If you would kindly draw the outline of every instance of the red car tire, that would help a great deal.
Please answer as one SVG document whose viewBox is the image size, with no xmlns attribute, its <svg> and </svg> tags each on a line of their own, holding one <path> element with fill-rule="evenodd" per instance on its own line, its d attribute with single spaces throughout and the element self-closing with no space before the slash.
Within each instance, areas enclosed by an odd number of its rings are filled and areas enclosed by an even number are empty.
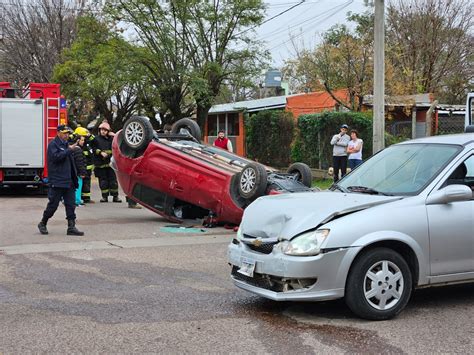
<svg viewBox="0 0 474 355">
<path fill-rule="evenodd" d="M 256 163 L 248 163 L 243 169 L 240 173 L 238 181 L 239 185 L 238 186 L 239 194 L 244 198 L 248 200 L 253 200 L 265 194 L 267 186 L 267 173 L 265 167 L 260 164 Z"/>
</svg>

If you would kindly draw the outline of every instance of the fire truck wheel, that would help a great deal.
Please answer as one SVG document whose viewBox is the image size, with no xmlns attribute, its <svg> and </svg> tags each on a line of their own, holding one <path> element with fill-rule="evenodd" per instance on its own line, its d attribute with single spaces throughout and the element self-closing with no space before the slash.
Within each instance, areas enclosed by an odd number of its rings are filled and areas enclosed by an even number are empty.
<svg viewBox="0 0 474 355">
<path fill-rule="evenodd" d="M 248 200 L 253 200 L 261 196 L 265 193 L 267 186 L 267 173 L 265 167 L 260 164 L 256 163 L 248 163 L 243 169 L 240 174 L 239 178 L 239 182 L 238 189 L 240 196 Z"/>
<path fill-rule="evenodd" d="M 201 130 L 197 122 L 189 118 L 182 118 L 174 123 L 171 129 L 171 133 L 174 134 L 183 134 L 190 135 L 195 138 L 198 142 L 201 142 Z"/>
<path fill-rule="evenodd" d="M 153 138 L 154 132 L 152 125 L 147 117 L 139 116 L 134 116 L 127 120 L 123 128 L 123 136 L 125 144 L 130 148 L 136 151 L 140 151 L 147 147 L 147 146 Z"/>
<path fill-rule="evenodd" d="M 287 173 L 293 175 L 297 181 L 301 182 L 304 186 L 311 187 L 312 183 L 312 173 L 310 168 L 307 164 L 298 162 L 293 164 L 287 169 Z"/>
</svg>

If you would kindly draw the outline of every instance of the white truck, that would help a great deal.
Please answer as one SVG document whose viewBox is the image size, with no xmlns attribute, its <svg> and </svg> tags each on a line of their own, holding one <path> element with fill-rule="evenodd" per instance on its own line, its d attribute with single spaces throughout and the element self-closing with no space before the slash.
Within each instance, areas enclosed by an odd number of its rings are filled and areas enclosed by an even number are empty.
<svg viewBox="0 0 474 355">
<path fill-rule="evenodd" d="M 466 104 L 465 119 L 465 131 L 468 132 L 474 132 L 474 91 L 473 93 L 469 93 L 467 96 Z"/>
<path fill-rule="evenodd" d="M 46 158 L 47 144 L 55 137 L 58 124 L 67 124 L 66 100 L 60 96 L 60 84 L 52 84 L 32 83 L 25 89 L 15 89 L 7 82 L 0 82 L 0 187 L 6 186 L 16 188 L 35 185 L 43 189 L 47 184 L 47 163 Z"/>
</svg>

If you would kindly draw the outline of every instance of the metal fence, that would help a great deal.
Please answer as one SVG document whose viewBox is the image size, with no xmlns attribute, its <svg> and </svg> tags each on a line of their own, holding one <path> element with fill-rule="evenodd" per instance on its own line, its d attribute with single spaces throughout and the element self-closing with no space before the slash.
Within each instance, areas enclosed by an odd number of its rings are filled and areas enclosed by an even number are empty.
<svg viewBox="0 0 474 355">
<path fill-rule="evenodd" d="M 439 135 L 461 133 L 464 131 L 464 112 L 460 113 L 454 113 L 438 113 L 438 117 L 433 117 L 432 127 L 431 131 L 433 135 Z M 412 135 L 412 120 L 396 121 L 386 121 L 385 128 L 386 126 L 386 132 L 392 135 L 395 140 L 399 140 L 410 139 L 414 137 L 418 138 L 426 136 L 426 122 L 416 122 L 415 126 L 416 130 L 415 135 Z"/>
<path fill-rule="evenodd" d="M 464 130 L 464 114 L 442 114 L 438 113 L 438 117 L 437 126 L 435 129 L 435 133 L 439 135 L 445 134 L 462 133 Z"/>
</svg>

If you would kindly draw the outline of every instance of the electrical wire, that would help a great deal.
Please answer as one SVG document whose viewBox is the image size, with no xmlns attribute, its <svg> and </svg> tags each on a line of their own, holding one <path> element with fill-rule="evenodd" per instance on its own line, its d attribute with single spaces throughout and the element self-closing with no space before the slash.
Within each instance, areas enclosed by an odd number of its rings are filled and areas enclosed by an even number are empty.
<svg viewBox="0 0 474 355">
<path fill-rule="evenodd" d="M 237 37 L 244 33 L 261 26 L 262 25 L 276 18 L 293 9 L 301 5 L 306 1 L 304 0 L 302 0 L 302 1 L 281 12 L 276 15 L 271 17 L 268 19 L 263 21 L 261 24 L 253 26 L 240 32 L 235 35 Z"/>
<path fill-rule="evenodd" d="M 329 10 L 334 10 L 333 12 L 324 18 L 319 21 L 315 23 L 312 23 L 312 25 L 316 25 L 316 26 L 324 22 L 345 8 L 351 4 L 354 0 L 351 0 L 345 3 L 346 4 L 339 5 Z M 272 47 L 269 49 L 270 51 L 275 49 L 290 42 L 306 33 L 303 30 L 300 34 L 293 36 L 289 39 L 277 45 Z"/>
<path fill-rule="evenodd" d="M 287 27 L 274 31 L 273 32 L 259 37 L 258 39 L 261 40 L 272 37 L 283 32 L 285 32 L 294 28 L 299 27 L 304 24 L 308 22 L 308 25 L 314 25 L 314 20 L 318 19 L 322 16 L 336 9 L 336 7 L 338 12 L 339 10 L 340 12 L 339 7 L 343 7 L 341 9 L 347 6 L 346 4 L 341 4 L 320 13 L 316 15 L 298 23 L 291 26 Z"/>
</svg>

